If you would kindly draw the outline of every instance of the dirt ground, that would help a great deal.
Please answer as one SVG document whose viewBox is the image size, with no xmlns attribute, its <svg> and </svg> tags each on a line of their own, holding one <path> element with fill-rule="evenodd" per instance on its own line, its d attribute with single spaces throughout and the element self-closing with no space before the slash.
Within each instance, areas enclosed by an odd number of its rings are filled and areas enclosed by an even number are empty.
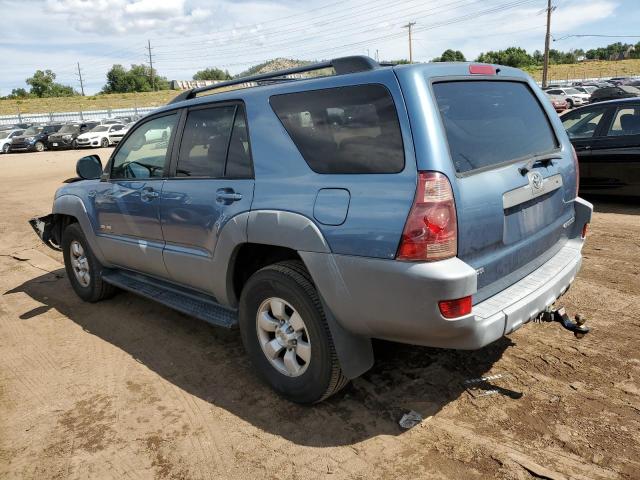
<svg viewBox="0 0 640 480">
<path fill-rule="evenodd" d="M 302 407 L 283 401 L 257 379 L 243 351 L 238 332 L 218 329 L 125 292 L 101 304 L 85 304 L 75 296 L 66 279 L 59 254 L 41 245 L 26 222 L 32 215 L 49 212 L 54 191 L 63 179 L 72 176 L 78 151 L 1 155 L 0 264 L 0 479 L 28 478 L 127 479 L 366 478 L 631 479 L 640 477 L 640 206 L 597 202 L 582 272 L 563 301 L 571 313 L 583 312 L 594 332 L 579 341 L 555 324 L 532 324 L 478 352 L 448 351 L 378 342 L 375 367 L 337 396 L 315 407 Z M 398 426 L 399 417 L 412 408 L 426 419 L 406 432 Z M 465 380 L 490 375 L 498 376 L 486 390 L 467 391 Z M 109 150 L 99 151 L 105 161 Z"/>
</svg>

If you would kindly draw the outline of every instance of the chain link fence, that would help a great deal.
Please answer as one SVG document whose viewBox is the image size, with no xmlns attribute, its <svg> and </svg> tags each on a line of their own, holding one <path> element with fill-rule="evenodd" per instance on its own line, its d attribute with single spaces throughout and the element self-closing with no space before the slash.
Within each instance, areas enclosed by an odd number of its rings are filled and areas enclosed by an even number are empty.
<svg viewBox="0 0 640 480">
<path fill-rule="evenodd" d="M 4 115 L 0 116 L 0 125 L 14 124 L 19 123 L 36 123 L 59 122 L 80 122 L 90 120 L 98 120 L 122 117 L 145 116 L 159 107 L 133 107 L 128 108 L 93 110 L 86 111 L 66 112 L 30 113 L 19 113 L 15 115 Z"/>
</svg>

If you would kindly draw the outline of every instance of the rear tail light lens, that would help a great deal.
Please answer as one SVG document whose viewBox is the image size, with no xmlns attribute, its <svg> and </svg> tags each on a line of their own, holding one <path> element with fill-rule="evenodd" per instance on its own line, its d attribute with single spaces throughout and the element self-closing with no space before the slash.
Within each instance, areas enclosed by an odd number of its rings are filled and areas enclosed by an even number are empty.
<svg viewBox="0 0 640 480">
<path fill-rule="evenodd" d="M 576 182 L 575 197 L 578 197 L 579 191 L 579 185 L 580 173 L 578 157 L 575 149 L 572 144 L 571 149 L 572 147 L 572 154 L 574 163 L 576 178 Z"/>
<path fill-rule="evenodd" d="M 459 299 L 440 301 L 438 305 L 439 305 L 439 310 L 443 317 L 450 319 L 459 317 L 470 314 L 472 310 L 472 296 L 468 296 Z"/>
<path fill-rule="evenodd" d="M 419 172 L 416 196 L 405 225 L 397 255 L 397 260 L 410 261 L 434 261 L 454 257 L 457 253 L 457 222 L 455 205 L 451 185 L 447 177 L 439 172 Z"/>
<path fill-rule="evenodd" d="M 581 234 L 581 238 L 584 239 L 585 239 L 588 233 L 589 225 L 589 223 L 585 223 L 583 226 Z"/>
</svg>

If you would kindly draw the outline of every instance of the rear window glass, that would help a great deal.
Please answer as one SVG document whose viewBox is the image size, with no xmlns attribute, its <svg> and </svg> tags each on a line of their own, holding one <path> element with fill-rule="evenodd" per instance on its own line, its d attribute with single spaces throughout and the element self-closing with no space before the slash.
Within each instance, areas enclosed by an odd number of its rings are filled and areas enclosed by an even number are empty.
<svg viewBox="0 0 640 480">
<path fill-rule="evenodd" d="M 270 100 L 273 109 L 311 169 L 318 173 L 331 174 L 381 173 L 397 173 L 404 169 L 404 154 L 399 122 L 394 103 L 387 89 L 381 85 L 363 85 L 319 90 L 273 96 Z"/>
<path fill-rule="evenodd" d="M 457 172 L 462 173 L 552 151 L 558 147 L 557 141 L 544 110 L 527 85 L 519 82 L 497 81 L 453 81 L 433 84 L 435 96 L 445 128 L 452 158 Z"/>
</svg>

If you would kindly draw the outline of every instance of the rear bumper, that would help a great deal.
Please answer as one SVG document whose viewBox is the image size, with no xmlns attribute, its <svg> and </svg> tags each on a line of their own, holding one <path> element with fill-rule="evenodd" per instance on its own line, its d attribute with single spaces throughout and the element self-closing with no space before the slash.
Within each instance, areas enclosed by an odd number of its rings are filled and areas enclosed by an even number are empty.
<svg viewBox="0 0 640 480">
<path fill-rule="evenodd" d="M 443 317 L 438 308 L 438 301 L 460 298 L 477 293 L 477 275 L 474 269 L 457 258 L 431 263 L 410 263 L 386 260 L 308 252 L 300 252 L 327 306 L 344 328 L 356 334 L 406 343 L 436 347 L 464 349 L 480 348 L 514 331 L 535 317 L 564 293 L 573 281 L 581 266 L 581 252 L 583 241 L 580 237 L 582 226 L 591 219 L 591 205 L 579 199 L 576 203 L 576 213 L 572 238 L 548 261 L 528 275 L 495 295 L 474 306 L 471 314 L 451 320 Z"/>
</svg>

